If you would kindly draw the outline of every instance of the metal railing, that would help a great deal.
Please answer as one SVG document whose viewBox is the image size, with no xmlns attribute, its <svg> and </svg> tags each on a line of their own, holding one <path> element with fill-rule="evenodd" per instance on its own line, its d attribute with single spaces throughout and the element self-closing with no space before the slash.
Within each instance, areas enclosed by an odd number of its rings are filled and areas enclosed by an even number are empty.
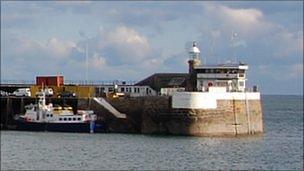
<svg viewBox="0 0 304 171">
<path fill-rule="evenodd" d="M 86 81 L 82 80 L 64 80 L 64 84 L 69 85 L 67 84 L 78 85 L 115 85 L 113 84 L 122 85 L 133 85 L 137 83 L 137 81 L 131 81 L 113 80 L 90 80 Z M 36 84 L 36 80 L 21 80 L 5 79 L 1 79 L 0 83 L 3 84 L 13 84 L 11 85 L 18 84 Z"/>
<path fill-rule="evenodd" d="M 20 80 L 6 79 L 1 79 L 1 84 L 35 84 L 35 80 Z"/>
</svg>

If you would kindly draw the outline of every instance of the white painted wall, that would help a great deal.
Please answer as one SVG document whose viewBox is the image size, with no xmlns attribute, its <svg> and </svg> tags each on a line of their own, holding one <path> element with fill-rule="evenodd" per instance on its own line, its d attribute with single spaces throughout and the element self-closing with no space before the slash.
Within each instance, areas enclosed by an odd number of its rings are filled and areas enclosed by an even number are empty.
<svg viewBox="0 0 304 171">
<path fill-rule="evenodd" d="M 172 108 L 177 108 L 198 109 L 213 109 L 217 108 L 217 100 L 260 100 L 260 93 L 258 92 L 176 92 L 172 97 Z"/>
<path fill-rule="evenodd" d="M 171 96 L 176 92 L 184 92 L 185 90 L 185 88 L 183 87 L 179 87 L 181 88 L 161 88 L 160 93 L 161 91 L 161 95 Z"/>
<path fill-rule="evenodd" d="M 223 93 L 227 92 L 227 88 L 225 87 L 209 87 L 209 92 L 212 93 Z"/>
<path fill-rule="evenodd" d="M 217 104 L 216 99 L 212 96 L 208 96 L 204 93 L 180 92 L 176 92 L 172 97 L 172 108 L 178 108 L 197 109 L 215 109 L 217 108 Z"/>
</svg>

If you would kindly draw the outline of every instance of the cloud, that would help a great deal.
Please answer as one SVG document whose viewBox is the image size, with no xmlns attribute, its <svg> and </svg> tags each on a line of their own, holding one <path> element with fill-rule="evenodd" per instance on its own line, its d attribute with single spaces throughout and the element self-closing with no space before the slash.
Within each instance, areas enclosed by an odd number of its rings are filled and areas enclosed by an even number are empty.
<svg viewBox="0 0 304 171">
<path fill-rule="evenodd" d="M 67 77 L 78 79 L 84 79 L 80 76 L 73 76 L 78 72 L 83 70 L 84 72 L 86 66 L 85 59 L 85 51 L 86 41 L 88 41 L 88 62 L 91 79 L 98 79 L 98 73 L 103 73 L 104 78 L 112 78 L 125 76 L 125 79 L 137 79 L 141 78 L 146 74 L 156 70 L 163 66 L 160 53 L 153 49 L 150 44 L 148 38 L 132 28 L 121 25 L 116 27 L 102 30 L 93 37 L 88 37 L 88 39 L 77 42 L 75 42 L 54 37 L 49 38 L 45 43 L 30 38 L 26 36 L 14 35 L 4 36 L 6 37 L 2 42 L 5 46 L 4 57 L 6 66 L 13 64 L 13 63 L 19 67 L 10 73 L 5 72 L 5 77 L 16 76 L 20 76 L 17 72 L 22 73 L 25 75 L 31 75 L 27 72 L 34 74 L 33 77 L 39 73 L 61 73 L 66 74 Z M 3 68 L 7 71 L 11 71 L 8 66 Z M 21 66 L 31 67 L 27 69 Z M 44 67 L 46 63 L 48 67 Z M 9 61 L 8 57 L 12 59 Z"/>
<path fill-rule="evenodd" d="M 301 63 L 295 63 L 293 64 L 288 65 L 266 64 L 262 64 L 257 66 L 253 65 L 251 65 L 249 70 L 248 73 L 248 85 L 250 86 L 255 85 L 259 85 L 259 86 L 261 90 L 262 94 L 299 94 L 297 95 L 303 94 L 303 64 Z"/>
<path fill-rule="evenodd" d="M 208 16 L 209 18 L 214 20 L 216 23 L 216 25 L 218 25 L 223 29 L 229 30 L 228 31 L 230 35 L 233 32 L 237 32 L 237 33 L 242 35 L 244 39 L 245 38 L 253 38 L 262 34 L 266 31 L 273 28 L 274 27 L 272 23 L 268 22 L 265 18 L 264 14 L 261 10 L 254 8 L 234 8 L 227 6 L 222 5 L 215 3 L 205 3 L 203 6 L 204 11 L 204 15 Z"/>
<path fill-rule="evenodd" d="M 278 81 L 283 81 L 298 80 L 298 81 L 302 78 L 303 80 L 303 64 L 297 63 L 296 64 L 286 65 L 282 65 L 268 64 L 260 65 L 255 69 L 257 69 L 255 73 L 258 75 L 263 75 L 264 78 L 267 78 L 272 79 Z"/>
<path fill-rule="evenodd" d="M 50 39 L 46 45 L 42 47 L 50 57 L 55 58 L 65 58 L 69 57 L 71 52 L 72 48 L 76 47 L 76 44 L 74 42 L 70 41 L 63 41 L 57 38 L 54 37 Z"/>
<path fill-rule="evenodd" d="M 203 53 L 208 56 L 217 56 L 221 58 L 233 58 L 233 52 L 241 60 L 245 61 L 253 65 L 258 64 L 258 65 L 267 63 L 290 64 L 298 62 L 303 55 L 303 29 L 300 27 L 293 31 L 288 29 L 287 25 L 282 25 L 274 20 L 270 20 L 266 13 L 260 9 L 239 5 L 239 7 L 232 7 L 221 4 L 217 3 L 203 3 L 203 13 L 206 17 L 205 19 L 211 23 L 202 25 L 200 30 L 202 35 L 200 39 L 204 46 Z M 211 52 L 209 54 L 209 46 L 213 52 L 217 52 L 216 55 Z M 237 38 L 231 38 L 234 33 L 237 33 Z"/>
<path fill-rule="evenodd" d="M 89 63 L 94 69 L 100 70 L 104 67 L 106 66 L 106 58 L 103 57 L 96 53 L 90 58 Z"/>
<path fill-rule="evenodd" d="M 256 9 L 234 9 L 227 7 L 223 6 L 219 6 L 220 13 L 219 14 L 221 18 L 222 18 L 228 22 L 233 22 L 230 24 L 234 24 L 239 26 L 237 27 L 243 27 L 246 29 L 252 29 L 252 27 L 260 26 L 262 22 L 263 14 L 262 12 Z"/>
<path fill-rule="evenodd" d="M 101 30 L 97 37 L 91 39 L 90 45 L 97 53 L 104 54 L 111 65 L 133 64 L 137 64 L 150 57 L 152 50 L 147 38 L 135 30 L 131 28 L 124 26 L 119 26 L 115 28 L 107 30 Z M 97 47 L 96 47 L 92 44 L 97 44 Z"/>
<path fill-rule="evenodd" d="M 303 56 L 303 31 L 293 32 L 289 32 L 285 30 L 283 30 L 274 34 L 272 41 L 273 41 L 273 43 L 277 45 L 273 55 L 280 58 L 290 58 L 291 55 L 298 56 Z"/>
<path fill-rule="evenodd" d="M 60 40 L 60 39 L 54 37 L 49 39 L 46 43 L 40 42 L 23 35 L 6 35 L 1 41 L 2 45 L 4 50 L 1 53 L 1 76 L 5 79 L 11 78 L 18 79 L 28 79 L 32 80 L 37 75 L 46 74 L 44 75 L 56 74 L 62 72 L 65 68 L 66 64 L 70 57 L 72 50 L 76 44 L 71 41 Z"/>
<path fill-rule="evenodd" d="M 6 37 L 6 39 L 2 42 L 4 43 L 4 47 L 6 50 L 4 56 L 5 57 L 6 57 L 6 53 L 12 58 L 22 58 L 22 56 L 25 56 L 33 58 L 31 59 L 44 58 L 65 58 L 69 57 L 72 50 L 76 45 L 74 42 L 61 40 L 55 37 L 50 38 L 47 42 L 48 43 L 43 43 L 25 36 L 21 35 L 11 35 Z"/>
</svg>

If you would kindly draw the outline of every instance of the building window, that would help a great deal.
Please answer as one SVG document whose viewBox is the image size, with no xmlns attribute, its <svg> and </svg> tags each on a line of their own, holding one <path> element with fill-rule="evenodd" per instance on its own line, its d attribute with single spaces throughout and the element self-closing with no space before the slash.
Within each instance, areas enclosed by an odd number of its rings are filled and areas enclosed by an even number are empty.
<svg viewBox="0 0 304 171">
<path fill-rule="evenodd" d="M 238 70 L 239 73 L 245 73 L 245 70 Z"/>
<path fill-rule="evenodd" d="M 124 92 L 124 87 L 121 87 L 121 92 Z"/>
<path fill-rule="evenodd" d="M 110 87 L 108 88 L 109 92 L 113 92 L 113 87 Z"/>
<path fill-rule="evenodd" d="M 244 82 L 242 81 L 240 81 L 239 84 L 239 86 L 243 87 L 244 86 Z"/>
</svg>

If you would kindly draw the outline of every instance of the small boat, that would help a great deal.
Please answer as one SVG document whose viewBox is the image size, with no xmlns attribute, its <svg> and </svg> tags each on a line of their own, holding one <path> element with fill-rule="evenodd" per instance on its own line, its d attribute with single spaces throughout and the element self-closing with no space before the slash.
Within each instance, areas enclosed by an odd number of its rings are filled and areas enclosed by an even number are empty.
<svg viewBox="0 0 304 171">
<path fill-rule="evenodd" d="M 103 128 L 103 124 L 96 124 L 97 117 L 92 110 L 78 110 L 74 115 L 72 107 L 66 106 L 62 107 L 58 105 L 53 105 L 52 103 L 46 104 L 45 94 L 43 90 L 38 96 L 38 104 L 32 104 L 25 106 L 26 112 L 20 115 L 16 115 L 14 119 L 16 120 L 17 130 L 38 131 L 43 131 L 66 132 L 91 132 L 89 133 L 98 132 L 102 132 Z"/>
</svg>

